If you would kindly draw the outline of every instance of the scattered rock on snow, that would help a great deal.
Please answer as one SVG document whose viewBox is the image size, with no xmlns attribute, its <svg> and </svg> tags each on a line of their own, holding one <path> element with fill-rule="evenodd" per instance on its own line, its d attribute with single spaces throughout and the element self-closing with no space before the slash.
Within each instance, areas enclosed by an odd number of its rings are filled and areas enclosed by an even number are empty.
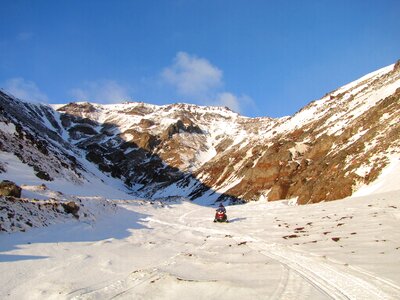
<svg viewBox="0 0 400 300">
<path fill-rule="evenodd" d="M 80 208 L 74 201 L 69 201 L 71 202 L 63 203 L 62 204 L 64 210 L 67 214 L 70 213 L 76 217 L 79 217 L 78 214 L 77 214 Z"/>
<path fill-rule="evenodd" d="M 51 181 L 53 180 L 47 172 L 39 170 L 40 171 L 38 171 L 34 174 L 39 178 L 47 181 Z"/>
<path fill-rule="evenodd" d="M 295 238 L 300 237 L 298 235 L 294 234 L 291 235 L 283 236 L 284 239 L 293 238 Z"/>
<path fill-rule="evenodd" d="M 5 180 L 0 183 L 0 195 L 3 196 L 10 196 L 18 198 L 22 197 L 21 196 L 21 187 L 20 187 L 13 182 L 11 181 Z"/>
</svg>

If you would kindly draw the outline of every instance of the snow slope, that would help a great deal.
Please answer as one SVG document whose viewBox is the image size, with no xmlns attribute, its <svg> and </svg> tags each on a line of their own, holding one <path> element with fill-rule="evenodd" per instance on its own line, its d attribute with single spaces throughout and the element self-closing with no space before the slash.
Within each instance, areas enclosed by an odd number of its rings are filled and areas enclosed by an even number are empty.
<svg viewBox="0 0 400 300">
<path fill-rule="evenodd" d="M 354 197 L 375 194 L 392 191 L 396 191 L 400 188 L 399 184 L 400 178 L 400 155 L 390 155 L 389 158 L 389 162 L 388 166 L 384 169 L 378 179 L 369 185 L 365 185 L 363 186 L 353 194 Z"/>
<path fill-rule="evenodd" d="M 217 299 L 221 297 L 225 299 L 400 299 L 400 234 L 398 227 L 400 217 L 399 190 L 384 193 L 304 206 L 296 206 L 290 201 L 269 202 L 257 202 L 227 207 L 230 224 L 216 224 L 212 223 L 214 208 L 178 199 L 168 202 L 131 201 L 114 199 L 119 208 L 113 213 L 99 217 L 96 222 L 83 222 L 73 221 L 44 228 L 33 229 L 27 233 L 4 234 L 0 236 L 0 299 Z"/>
</svg>

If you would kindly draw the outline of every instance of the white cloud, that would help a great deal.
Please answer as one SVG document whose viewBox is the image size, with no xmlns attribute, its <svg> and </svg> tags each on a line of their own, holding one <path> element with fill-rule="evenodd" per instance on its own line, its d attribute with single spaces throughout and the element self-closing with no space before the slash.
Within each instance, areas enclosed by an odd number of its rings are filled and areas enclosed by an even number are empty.
<svg viewBox="0 0 400 300">
<path fill-rule="evenodd" d="M 31 102 L 36 102 L 49 103 L 49 100 L 46 94 L 41 91 L 36 84 L 32 81 L 26 80 L 22 78 L 13 78 L 8 80 L 4 84 L 4 90 L 8 92 L 19 99 Z"/>
<path fill-rule="evenodd" d="M 255 105 L 254 101 L 249 96 L 245 95 L 243 95 L 237 96 L 231 93 L 227 92 L 225 92 L 217 94 L 216 98 L 213 104 L 219 106 L 225 106 L 238 113 L 239 113 L 243 112 L 243 108 L 248 107 L 254 107 Z"/>
<path fill-rule="evenodd" d="M 225 106 L 236 112 L 241 113 L 246 109 L 255 107 L 254 101 L 248 95 L 242 95 L 238 96 L 228 91 L 223 91 L 223 71 L 216 66 L 210 63 L 207 59 L 198 57 L 184 52 L 178 52 L 172 64 L 164 69 L 161 74 L 162 80 L 175 88 L 178 95 L 187 97 L 189 101 L 194 101 L 200 104 L 204 105 Z"/>
<path fill-rule="evenodd" d="M 178 52 L 172 65 L 164 69 L 161 75 L 164 81 L 175 87 L 180 95 L 192 97 L 198 99 L 208 95 L 218 87 L 222 86 L 222 71 L 205 59 L 190 55 L 184 52 Z"/>
<path fill-rule="evenodd" d="M 92 81 L 84 83 L 83 87 L 71 89 L 70 94 L 74 97 L 76 101 L 89 101 L 101 103 L 119 103 L 130 99 L 129 89 L 125 87 L 117 82 L 113 80 L 101 80 L 97 81 Z"/>
<path fill-rule="evenodd" d="M 239 100 L 236 96 L 231 93 L 227 92 L 225 92 L 217 95 L 216 101 L 216 105 L 221 106 L 225 106 L 236 112 L 239 112 L 240 110 L 240 105 Z"/>
</svg>

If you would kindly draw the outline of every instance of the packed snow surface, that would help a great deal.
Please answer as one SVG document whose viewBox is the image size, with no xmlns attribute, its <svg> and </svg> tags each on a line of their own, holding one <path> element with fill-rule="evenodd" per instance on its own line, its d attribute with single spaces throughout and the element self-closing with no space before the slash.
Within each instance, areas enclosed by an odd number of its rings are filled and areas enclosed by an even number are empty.
<svg viewBox="0 0 400 300">
<path fill-rule="evenodd" d="M 26 233 L 0 234 L 0 299 L 232 299 L 400 299 L 400 232 L 398 228 L 400 217 L 399 190 L 385 193 L 347 199 L 339 201 L 302 206 L 295 206 L 291 201 L 259 202 L 227 207 L 230 223 L 212 223 L 215 207 L 203 206 L 177 198 L 163 201 L 126 200 L 110 199 L 118 208 L 107 214 L 99 214 L 97 220 L 81 222 L 75 220 L 46 227 L 32 229 Z"/>
</svg>

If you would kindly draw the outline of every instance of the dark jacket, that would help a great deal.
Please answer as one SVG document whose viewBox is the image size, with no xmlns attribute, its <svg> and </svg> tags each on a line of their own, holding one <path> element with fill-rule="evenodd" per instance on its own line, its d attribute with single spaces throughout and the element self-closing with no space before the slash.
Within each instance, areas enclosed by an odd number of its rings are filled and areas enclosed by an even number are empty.
<svg viewBox="0 0 400 300">
<path fill-rule="evenodd" d="M 219 206 L 221 207 L 218 207 L 216 211 L 219 212 L 227 213 L 226 212 L 226 210 L 224 206 Z"/>
</svg>

